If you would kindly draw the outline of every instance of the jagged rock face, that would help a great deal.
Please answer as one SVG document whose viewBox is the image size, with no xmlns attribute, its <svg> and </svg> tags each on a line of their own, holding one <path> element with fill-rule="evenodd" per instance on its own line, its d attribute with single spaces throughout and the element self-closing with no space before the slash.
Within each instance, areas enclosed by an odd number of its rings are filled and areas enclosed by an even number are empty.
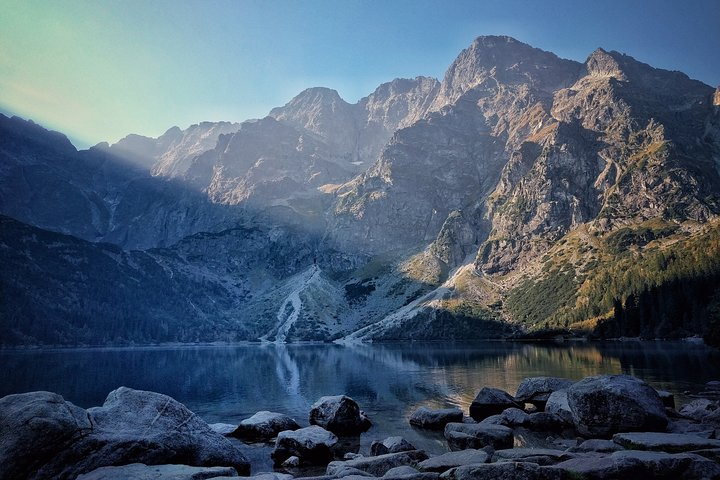
<svg viewBox="0 0 720 480">
<path fill-rule="evenodd" d="M 427 110 L 437 92 L 439 84 L 434 78 L 418 77 L 414 79 L 397 79 L 381 85 L 370 95 L 353 104 L 346 103 L 336 91 L 326 88 L 313 88 L 305 90 L 284 106 L 273 109 L 269 115 L 279 121 L 293 126 L 302 131 L 311 133 L 328 146 L 340 164 L 357 172 L 363 170 L 376 159 L 381 150 L 396 130 L 410 125 L 421 118 Z"/>
</svg>

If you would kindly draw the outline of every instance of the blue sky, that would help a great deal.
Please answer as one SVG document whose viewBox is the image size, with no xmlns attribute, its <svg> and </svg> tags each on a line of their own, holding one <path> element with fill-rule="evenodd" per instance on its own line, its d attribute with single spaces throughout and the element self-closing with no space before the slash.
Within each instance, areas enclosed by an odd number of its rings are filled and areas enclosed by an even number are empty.
<svg viewBox="0 0 720 480">
<path fill-rule="evenodd" d="M 377 85 L 394 78 L 427 75 L 441 78 L 456 55 L 479 35 L 505 34 L 563 57 L 583 61 L 596 47 L 621 51 L 656 67 L 682 71 L 713 86 L 720 85 L 720 0 L 651 1 L 617 0 L 592 1 L 372 0 L 226 0 L 131 0 L 79 1 L 3 0 L 0 21 L 0 110 L 30 119 L 66 134 L 81 148 L 104 140 L 113 142 L 131 132 L 157 137 L 174 124 L 183 128 L 203 120 L 241 120 L 265 116 L 273 106 L 282 105 L 306 87 L 325 86 L 336 89 L 350 103 L 372 92 Z"/>
</svg>

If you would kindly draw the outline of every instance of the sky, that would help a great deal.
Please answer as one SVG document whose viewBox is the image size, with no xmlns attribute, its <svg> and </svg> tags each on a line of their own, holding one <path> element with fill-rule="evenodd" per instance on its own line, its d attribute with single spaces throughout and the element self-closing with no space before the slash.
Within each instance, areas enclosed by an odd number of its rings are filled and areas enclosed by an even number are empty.
<svg viewBox="0 0 720 480">
<path fill-rule="evenodd" d="M 582 61 L 597 47 L 622 52 L 657 67 L 681 71 L 712 86 L 720 85 L 720 0 L 545 0 L 175 0 L 0 0 L 0 111 L 29 119 L 67 135 L 79 149 L 104 141 L 114 142 L 131 132 L 156 137 L 175 124 L 183 128 L 201 121 L 238 121 L 265 116 L 274 106 L 281 106 L 306 87 L 323 86 L 337 90 L 351 104 L 372 92 L 379 84 L 399 77 L 432 76 L 441 79 L 450 62 L 479 35 L 504 34 L 562 57 Z"/>
</svg>

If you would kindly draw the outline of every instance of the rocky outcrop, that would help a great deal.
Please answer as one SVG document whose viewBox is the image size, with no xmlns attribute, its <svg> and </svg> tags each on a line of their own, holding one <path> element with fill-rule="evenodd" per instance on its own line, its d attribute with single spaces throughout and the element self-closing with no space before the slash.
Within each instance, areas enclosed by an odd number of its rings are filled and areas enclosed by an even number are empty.
<svg viewBox="0 0 720 480">
<path fill-rule="evenodd" d="M 110 393 L 102 407 L 95 407 L 86 411 L 65 401 L 58 395 L 46 392 L 39 392 L 7 396 L 0 400 L 0 413 L 1 431 L 14 433 L 0 436 L 0 459 L 3 465 L 3 478 L 54 479 L 73 479 L 80 474 L 105 466 L 135 463 L 158 464 L 174 463 L 205 467 L 219 466 L 230 467 L 242 474 L 249 474 L 250 464 L 238 448 L 221 435 L 214 432 L 183 405 L 164 395 L 122 387 Z"/>
<path fill-rule="evenodd" d="M 593 437 L 607 437 L 619 432 L 642 431 L 663 431 L 667 425 L 668 421 L 664 406 L 656 391 L 644 382 L 634 377 L 623 375 L 606 375 L 602 376 L 589 377 L 574 384 L 567 390 L 568 404 L 572 413 L 575 426 L 582 435 Z"/>
<path fill-rule="evenodd" d="M 338 435 L 347 435 L 358 434 L 367 430 L 372 425 L 370 421 L 360 409 L 357 403 L 352 399 L 343 395 L 338 396 L 329 396 L 323 397 L 313 404 L 310 411 L 309 419 L 310 425 L 318 425 Z"/>
</svg>

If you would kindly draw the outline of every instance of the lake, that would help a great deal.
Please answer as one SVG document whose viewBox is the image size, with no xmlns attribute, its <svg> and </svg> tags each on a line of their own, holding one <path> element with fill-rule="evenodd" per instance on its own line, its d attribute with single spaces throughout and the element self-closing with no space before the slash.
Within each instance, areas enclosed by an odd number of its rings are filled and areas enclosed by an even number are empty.
<svg viewBox="0 0 720 480">
<path fill-rule="evenodd" d="M 656 388 L 673 392 L 679 405 L 689 400 L 685 392 L 698 392 L 707 381 L 720 379 L 720 352 L 694 342 L 621 342 L 546 344 L 499 342 L 464 344 L 417 343 L 364 345 L 348 347 L 329 344 L 206 346 L 0 351 L 0 396 L 38 390 L 53 391 L 84 408 L 100 405 L 111 390 L 122 386 L 165 393 L 183 403 L 209 423 L 223 422 L 236 424 L 260 410 L 269 410 L 288 414 L 305 426 L 310 406 L 321 396 L 345 394 L 355 399 L 375 425 L 360 438 L 360 453 L 368 453 L 370 442 L 400 434 L 416 446 L 432 453 L 441 453 L 447 449 L 441 433 L 429 433 L 410 427 L 406 419 L 419 406 L 441 407 L 456 406 L 466 411 L 478 391 L 485 386 L 498 387 L 513 394 L 524 377 L 546 375 L 580 379 L 586 376 L 609 373 L 631 374 L 643 379 Z M 244 446 L 253 466 L 253 473 L 270 470 L 269 445 Z"/>
</svg>

